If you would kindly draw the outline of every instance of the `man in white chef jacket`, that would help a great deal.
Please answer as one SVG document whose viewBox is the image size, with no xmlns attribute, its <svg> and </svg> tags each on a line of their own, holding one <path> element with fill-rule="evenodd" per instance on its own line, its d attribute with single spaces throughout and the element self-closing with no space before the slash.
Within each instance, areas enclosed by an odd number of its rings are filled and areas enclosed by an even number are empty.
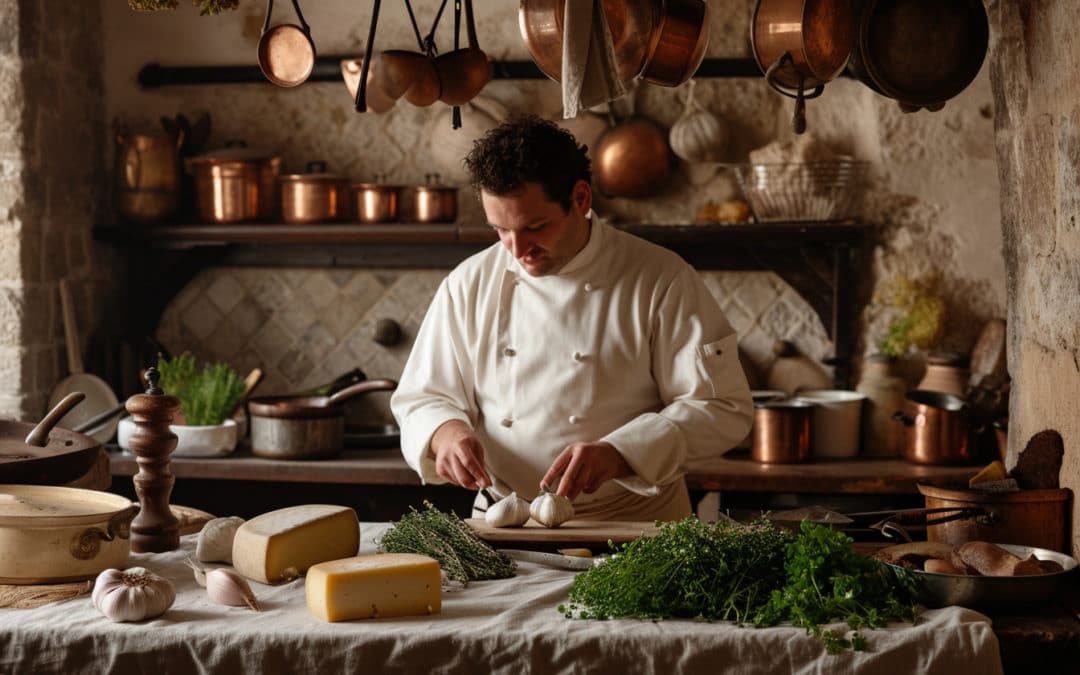
<svg viewBox="0 0 1080 675">
<path fill-rule="evenodd" d="M 674 253 L 602 223 L 592 212 L 591 170 L 585 147 L 553 123 L 529 116 L 505 122 L 478 141 L 465 161 L 489 223 L 501 241 L 462 262 L 440 285 L 419 331 L 390 406 L 400 426 L 403 456 L 425 483 L 447 483 L 532 499 L 544 485 L 573 500 L 576 519 L 674 520 L 692 513 L 682 473 L 687 460 L 722 454 L 747 435 L 752 421 L 752 399 L 737 357 L 737 336 L 695 270 Z"/>
</svg>

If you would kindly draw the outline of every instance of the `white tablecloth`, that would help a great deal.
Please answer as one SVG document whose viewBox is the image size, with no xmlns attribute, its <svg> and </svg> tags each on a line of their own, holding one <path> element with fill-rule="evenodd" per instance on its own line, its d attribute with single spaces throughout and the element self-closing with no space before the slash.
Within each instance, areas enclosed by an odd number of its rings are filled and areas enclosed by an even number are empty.
<svg viewBox="0 0 1080 675">
<path fill-rule="evenodd" d="M 284 673 L 618 673 L 830 673 L 1000 674 L 1002 670 L 997 640 L 985 615 L 957 607 L 927 612 L 916 626 L 903 624 L 868 632 L 869 652 L 826 655 L 820 642 L 794 627 L 755 629 L 689 621 L 587 621 L 566 619 L 555 609 L 565 599 L 575 573 L 522 562 L 514 579 L 471 583 L 465 590 L 445 593 L 440 615 L 326 624 L 307 614 L 302 578 L 277 587 L 252 584 L 264 609 L 260 612 L 211 604 L 182 560 L 194 554 L 195 536 L 185 536 L 180 550 L 163 554 L 133 554 L 130 566 L 140 565 L 177 582 L 177 602 L 160 618 L 136 624 L 112 624 L 94 609 L 88 596 L 31 610 L 0 609 L 0 672 L 9 673 Z M 386 524 L 363 524 L 361 552 L 374 552 L 374 540 Z"/>
</svg>

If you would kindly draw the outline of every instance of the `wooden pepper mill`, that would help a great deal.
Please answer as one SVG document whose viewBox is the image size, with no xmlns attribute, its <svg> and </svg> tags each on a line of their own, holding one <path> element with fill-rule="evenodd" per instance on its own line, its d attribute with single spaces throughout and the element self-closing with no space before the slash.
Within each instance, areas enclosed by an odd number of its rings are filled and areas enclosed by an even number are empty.
<svg viewBox="0 0 1080 675">
<path fill-rule="evenodd" d="M 179 522 L 169 509 L 169 501 L 175 480 L 170 471 L 170 455 L 177 446 L 177 436 L 170 431 L 169 425 L 180 408 L 180 401 L 175 397 L 166 395 L 157 385 L 161 373 L 151 366 L 145 374 L 149 387 L 145 393 L 131 396 L 125 405 L 126 409 L 133 417 L 136 429 L 130 440 L 130 449 L 136 454 L 139 471 L 133 478 L 136 493 L 142 508 L 131 524 L 131 551 L 136 552 L 162 552 L 179 548 Z"/>
</svg>

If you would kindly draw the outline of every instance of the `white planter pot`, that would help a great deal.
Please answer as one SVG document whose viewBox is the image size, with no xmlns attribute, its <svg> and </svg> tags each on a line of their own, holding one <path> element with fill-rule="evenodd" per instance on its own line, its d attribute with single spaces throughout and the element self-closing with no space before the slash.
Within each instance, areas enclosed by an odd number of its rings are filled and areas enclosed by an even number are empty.
<svg viewBox="0 0 1080 675">
<path fill-rule="evenodd" d="M 177 446 L 171 456 L 190 457 L 217 457 L 227 455 L 234 451 L 238 442 L 239 435 L 236 421 L 229 419 L 220 425 L 202 426 L 170 425 L 170 429 L 178 438 Z M 135 433 L 136 425 L 131 417 L 125 417 L 119 421 L 117 432 L 117 441 L 121 448 L 130 452 L 130 438 Z"/>
</svg>

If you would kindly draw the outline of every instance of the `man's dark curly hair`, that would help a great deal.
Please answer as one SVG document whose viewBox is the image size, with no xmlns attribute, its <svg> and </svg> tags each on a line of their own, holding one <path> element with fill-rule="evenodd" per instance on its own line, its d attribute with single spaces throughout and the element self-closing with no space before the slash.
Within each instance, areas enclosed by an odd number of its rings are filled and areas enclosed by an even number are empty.
<svg viewBox="0 0 1080 675">
<path fill-rule="evenodd" d="M 578 180 L 591 181 L 591 168 L 586 146 L 578 144 L 572 134 L 553 123 L 533 115 L 524 115 L 512 118 L 491 130 L 478 140 L 464 161 L 474 189 L 501 196 L 515 192 L 526 183 L 535 182 L 541 185 L 547 198 L 560 204 L 565 212 L 571 208 L 572 190 Z"/>
</svg>

